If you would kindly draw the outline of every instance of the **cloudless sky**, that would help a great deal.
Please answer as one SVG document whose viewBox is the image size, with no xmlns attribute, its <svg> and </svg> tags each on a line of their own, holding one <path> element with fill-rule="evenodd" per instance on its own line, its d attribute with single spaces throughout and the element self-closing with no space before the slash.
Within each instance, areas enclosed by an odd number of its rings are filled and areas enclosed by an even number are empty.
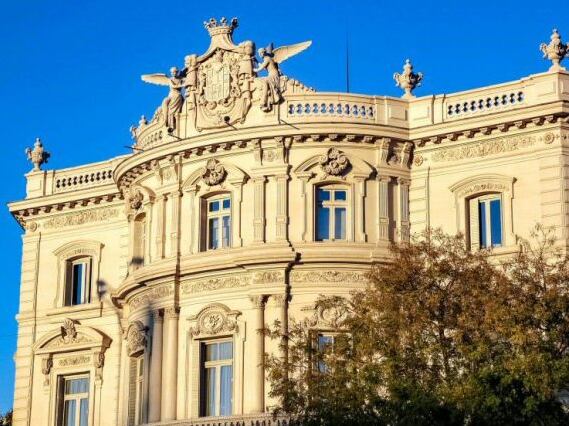
<svg viewBox="0 0 569 426">
<path fill-rule="evenodd" d="M 564 2 L 526 1 L 371 1 L 244 1 L 50 0 L 0 0 L 0 170 L 0 201 L 4 203 L 25 197 L 25 173 L 31 170 L 23 152 L 39 135 L 52 155 L 47 168 L 62 168 L 103 160 L 129 151 L 123 146 L 131 144 L 128 128 L 143 114 L 150 116 L 166 94 L 166 89 L 141 83 L 140 74 L 166 71 L 173 65 L 182 67 L 185 54 L 205 52 L 210 39 L 202 22 L 211 17 L 239 17 L 239 26 L 234 35 L 236 42 L 251 39 L 260 47 L 272 42 L 277 46 L 311 39 L 314 43 L 309 50 L 287 61 L 282 67 L 284 72 L 321 91 L 345 91 L 346 38 L 350 47 L 350 89 L 357 93 L 400 96 L 401 91 L 393 85 L 392 74 L 401 70 L 405 58 L 411 57 L 416 70 L 425 73 L 424 85 L 415 92 L 419 95 L 447 93 L 513 80 L 548 69 L 538 49 L 539 42 L 547 42 L 554 26 L 569 40 L 569 20 Z M 12 407 L 16 321 L 20 280 L 21 230 L 5 208 L 0 210 L 1 247 L 0 266 L 0 413 Z"/>
</svg>

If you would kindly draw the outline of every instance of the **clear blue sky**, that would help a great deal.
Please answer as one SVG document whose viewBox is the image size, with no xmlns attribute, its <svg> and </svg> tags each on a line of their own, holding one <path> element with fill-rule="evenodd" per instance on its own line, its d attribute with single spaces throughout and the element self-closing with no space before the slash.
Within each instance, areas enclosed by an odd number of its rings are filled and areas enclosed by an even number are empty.
<svg viewBox="0 0 569 426">
<path fill-rule="evenodd" d="M 0 134 L 0 180 L 3 184 L 0 194 L 2 203 L 22 198 L 25 192 L 24 173 L 31 169 L 24 156 L 24 148 L 32 145 L 35 137 L 41 136 L 47 149 L 53 154 L 48 168 L 60 168 L 101 160 L 127 152 L 124 146 L 131 143 L 128 129 L 143 113 L 150 116 L 165 94 L 164 88 L 150 86 L 140 81 L 140 73 L 166 72 L 173 65 L 182 66 L 184 54 L 204 52 L 210 40 L 201 23 L 212 16 L 239 17 L 240 25 L 235 34 L 236 41 L 251 39 L 260 46 L 273 42 L 277 45 L 313 39 L 313 47 L 283 65 L 284 72 L 321 91 L 343 91 L 345 87 L 345 52 L 346 32 L 350 41 L 352 92 L 400 96 L 392 80 L 393 72 L 400 71 L 405 57 L 411 57 L 418 71 L 425 73 L 424 86 L 417 91 L 418 95 L 451 92 L 517 79 L 549 68 L 538 50 L 539 42 L 548 41 L 553 26 L 569 39 L 569 20 L 563 2 L 507 1 L 417 2 L 352 1 L 184 1 L 166 2 L 141 0 L 21 1 L 3 0 L 0 19 L 0 115 L 3 125 Z M 15 350 L 21 251 L 20 228 L 4 208 L 0 210 L 0 228 L 3 234 L 1 263 L 0 354 L 0 412 L 11 407 L 14 369 L 12 358 Z"/>
</svg>

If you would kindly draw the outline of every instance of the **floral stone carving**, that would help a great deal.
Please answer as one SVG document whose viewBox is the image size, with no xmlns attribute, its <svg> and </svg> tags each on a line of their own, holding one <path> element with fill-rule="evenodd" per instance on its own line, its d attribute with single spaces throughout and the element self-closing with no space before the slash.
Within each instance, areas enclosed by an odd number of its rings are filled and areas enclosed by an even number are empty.
<svg viewBox="0 0 569 426">
<path fill-rule="evenodd" d="M 128 197 L 128 203 L 129 207 L 133 210 L 138 210 L 142 205 L 142 204 L 144 197 L 141 191 L 137 189 L 131 191 Z"/>
<path fill-rule="evenodd" d="M 215 159 L 208 159 L 206 166 L 203 170 L 202 174 L 202 178 L 208 186 L 212 186 L 220 184 L 224 179 L 227 173 L 223 165 L 219 163 L 219 161 Z"/>
<path fill-rule="evenodd" d="M 135 357 L 143 353 L 146 347 L 147 342 L 146 335 L 146 328 L 141 321 L 137 320 L 130 324 L 126 334 L 127 346 L 127 351 L 130 357 Z"/>
<path fill-rule="evenodd" d="M 346 170 L 350 164 L 348 158 L 340 151 L 336 148 L 330 148 L 327 153 L 321 156 L 319 162 L 322 169 L 327 175 L 339 176 L 343 174 Z"/>
<path fill-rule="evenodd" d="M 66 344 L 75 342 L 77 338 L 77 332 L 74 321 L 70 319 L 66 318 L 63 323 L 62 327 L 61 328 L 61 335 L 64 343 Z"/>
<path fill-rule="evenodd" d="M 190 329 L 190 333 L 194 336 L 207 335 L 216 335 L 226 333 L 232 333 L 237 332 L 238 328 L 236 318 L 238 313 L 233 311 L 229 311 L 224 305 L 213 305 L 202 310 L 196 319 L 196 325 Z"/>
</svg>

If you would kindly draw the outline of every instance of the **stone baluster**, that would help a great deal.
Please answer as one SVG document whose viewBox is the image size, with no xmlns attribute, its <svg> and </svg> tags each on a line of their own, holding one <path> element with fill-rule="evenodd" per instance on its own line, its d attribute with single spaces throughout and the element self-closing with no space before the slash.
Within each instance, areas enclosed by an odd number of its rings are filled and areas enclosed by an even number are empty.
<svg viewBox="0 0 569 426">
<path fill-rule="evenodd" d="M 148 422 L 155 422 L 160 421 L 161 417 L 162 369 L 163 329 L 163 317 L 161 316 L 159 311 L 155 311 L 153 315 L 152 344 L 149 377 L 149 407 Z"/>
<path fill-rule="evenodd" d="M 178 338 L 178 309 L 174 307 L 167 307 L 164 313 L 164 335 L 163 348 L 162 381 L 161 416 L 161 421 L 176 420 L 177 384 Z"/>
</svg>

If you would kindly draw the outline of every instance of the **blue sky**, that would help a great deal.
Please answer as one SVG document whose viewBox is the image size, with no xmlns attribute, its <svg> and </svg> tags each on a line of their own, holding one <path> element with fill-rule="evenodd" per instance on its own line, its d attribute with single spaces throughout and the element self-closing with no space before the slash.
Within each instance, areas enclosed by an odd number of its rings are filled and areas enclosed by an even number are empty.
<svg viewBox="0 0 569 426">
<path fill-rule="evenodd" d="M 418 95 L 447 93 L 517 79 L 549 68 L 538 49 L 539 42 L 547 41 L 554 26 L 569 40 L 569 21 L 562 2 L 496 1 L 447 2 L 343 1 L 185 1 L 181 2 L 84 0 L 78 1 L 11 1 L 3 0 L 0 22 L 0 115 L 3 127 L 0 133 L 1 183 L 0 198 L 3 203 L 25 196 L 24 173 L 31 169 L 24 156 L 24 148 L 32 145 L 35 137 L 42 136 L 46 149 L 53 153 L 48 168 L 61 168 L 101 160 L 127 152 L 124 146 L 131 144 L 128 128 L 143 114 L 150 116 L 165 94 L 164 88 L 147 85 L 139 80 L 142 73 L 165 72 L 173 65 L 182 66 L 184 54 L 204 52 L 210 40 L 201 23 L 212 16 L 239 17 L 240 26 L 235 33 L 236 42 L 251 38 L 259 47 L 273 41 L 277 46 L 311 39 L 314 43 L 309 50 L 288 61 L 283 67 L 284 72 L 321 91 L 345 91 L 345 43 L 349 39 L 351 92 L 400 96 L 392 80 L 393 72 L 400 71 L 406 57 L 411 57 L 416 70 L 425 73 L 424 86 L 417 91 Z M 21 250 L 20 229 L 4 207 L 0 212 L 0 228 L 4 237 L 0 260 L 3 279 L 0 283 L 3 303 L 0 312 L 0 412 L 11 408 L 14 370 L 12 358 L 15 350 Z"/>
</svg>

